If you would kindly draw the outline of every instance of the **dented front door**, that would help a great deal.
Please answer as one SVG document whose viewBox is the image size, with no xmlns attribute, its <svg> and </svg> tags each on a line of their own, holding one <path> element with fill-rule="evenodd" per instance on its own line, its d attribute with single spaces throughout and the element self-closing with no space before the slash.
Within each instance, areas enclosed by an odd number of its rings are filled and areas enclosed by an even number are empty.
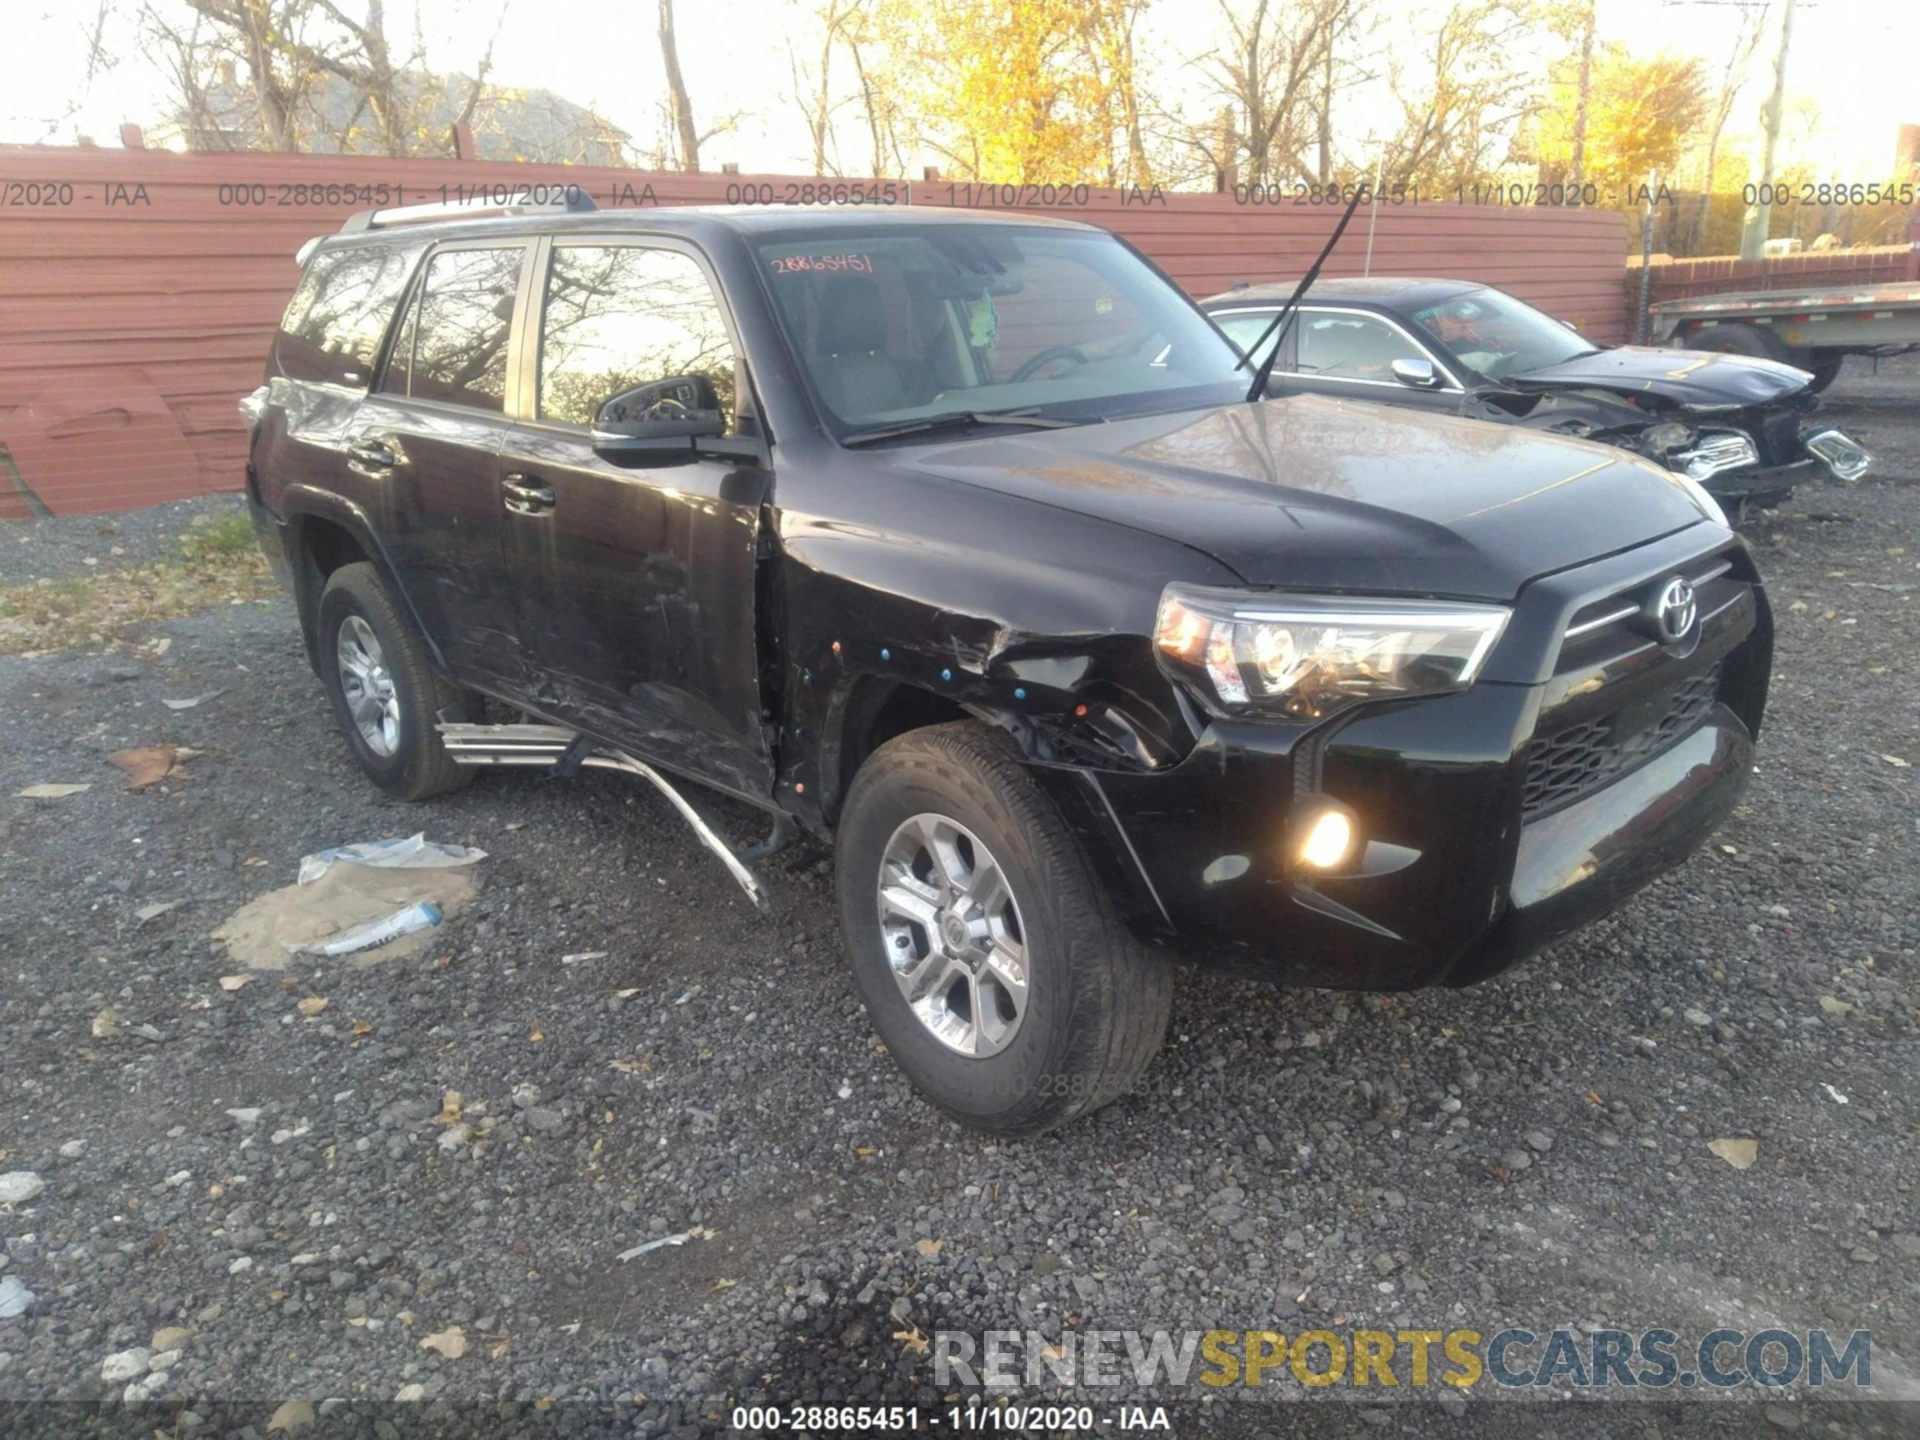
<svg viewBox="0 0 1920 1440">
<path fill-rule="evenodd" d="M 735 427 L 736 348 L 707 272 L 690 252 L 663 244 L 598 241 L 553 244 L 540 287 L 541 324 L 529 412 L 508 435 L 501 462 L 500 498 L 507 563 L 521 638 L 537 665 L 530 697 L 542 712 L 624 745 L 640 756 L 746 796 L 769 795 L 774 780 L 758 685 L 755 582 L 758 524 L 768 480 L 763 470 L 708 458 L 653 468 L 620 467 L 595 454 L 589 436 L 594 411 L 607 398 L 668 377 L 702 375 L 712 383 Z"/>
</svg>

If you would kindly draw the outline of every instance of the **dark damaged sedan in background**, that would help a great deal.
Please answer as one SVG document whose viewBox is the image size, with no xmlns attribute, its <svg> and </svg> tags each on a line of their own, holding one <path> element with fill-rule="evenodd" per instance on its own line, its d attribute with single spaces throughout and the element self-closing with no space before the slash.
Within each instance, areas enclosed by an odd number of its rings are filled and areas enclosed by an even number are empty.
<svg viewBox="0 0 1920 1440">
<path fill-rule="evenodd" d="M 1303 301 L 1275 362 L 1273 389 L 1322 393 L 1433 410 L 1595 440 L 1633 451 L 1700 482 L 1731 517 L 1785 500 L 1799 483 L 1828 473 L 1850 483 L 1865 473 L 1871 458 L 1850 438 L 1818 421 L 1814 375 L 1781 362 L 1735 354 L 1626 346 L 1605 348 L 1509 294 L 1469 281 L 1373 277 L 1319 281 Z M 1289 283 L 1239 288 L 1203 302 L 1217 324 L 1243 348 L 1256 344 L 1295 287 Z"/>
</svg>

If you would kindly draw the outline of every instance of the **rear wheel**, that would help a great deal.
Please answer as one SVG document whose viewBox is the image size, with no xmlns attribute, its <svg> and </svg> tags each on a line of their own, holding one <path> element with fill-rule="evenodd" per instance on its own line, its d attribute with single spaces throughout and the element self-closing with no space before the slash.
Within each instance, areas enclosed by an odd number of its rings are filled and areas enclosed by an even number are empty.
<svg viewBox="0 0 1920 1440">
<path fill-rule="evenodd" d="M 1816 393 L 1824 392 L 1838 376 L 1842 368 L 1845 357 L 1843 353 L 1826 352 L 1812 354 L 1805 368 L 1810 369 L 1814 378 L 1809 388 Z"/>
<path fill-rule="evenodd" d="M 420 800 L 461 788 L 471 780 L 474 771 L 456 764 L 439 741 L 438 719 L 466 719 L 464 692 L 435 673 L 424 649 L 369 563 L 358 562 L 334 570 L 321 594 L 317 619 L 321 676 L 345 737 L 363 771 L 380 786 L 404 800 Z"/>
<path fill-rule="evenodd" d="M 1683 348 L 1780 360 L 1784 358 L 1784 347 L 1773 335 L 1756 327 L 1738 323 L 1722 323 L 1707 326 L 1687 336 Z"/>
<path fill-rule="evenodd" d="M 968 1125 L 998 1133 L 1030 1134 L 1056 1127 L 1111 1101 L 1135 1083 L 1159 1048 L 1171 1008 L 1172 982 L 1166 961 L 1135 939 L 1115 912 L 1065 821 L 1002 740 L 979 724 L 962 722 L 910 732 L 877 750 L 856 775 L 840 817 L 836 861 L 842 927 L 858 985 L 875 1028 L 911 1081 L 928 1097 Z"/>
</svg>

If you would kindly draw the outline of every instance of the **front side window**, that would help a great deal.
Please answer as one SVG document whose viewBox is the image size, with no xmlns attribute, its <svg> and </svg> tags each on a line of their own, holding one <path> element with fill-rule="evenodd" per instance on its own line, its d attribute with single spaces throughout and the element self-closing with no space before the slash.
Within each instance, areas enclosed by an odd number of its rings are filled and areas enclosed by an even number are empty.
<svg viewBox="0 0 1920 1440">
<path fill-rule="evenodd" d="M 718 301 L 704 272 L 690 256 L 678 251 L 637 246 L 562 245 L 553 249 L 541 335 L 538 414 L 542 420 L 590 427 L 603 408 L 625 420 L 627 408 L 655 415 L 720 412 L 731 434 L 735 426 L 735 351 Z"/>
<path fill-rule="evenodd" d="M 287 308 L 273 350 L 279 370 L 289 378 L 352 385 L 365 385 L 419 250 L 363 245 L 323 250 L 312 257 Z"/>
<path fill-rule="evenodd" d="M 428 263 L 417 319 L 413 325 L 409 394 L 414 398 L 456 404 L 496 413 L 504 411 L 509 336 L 524 249 L 517 247 L 436 252 Z"/>
<path fill-rule="evenodd" d="M 1392 383 L 1392 363 L 1399 359 L 1420 360 L 1428 357 L 1397 328 L 1375 317 L 1354 313 L 1304 310 L 1296 321 L 1297 370 L 1302 374 L 1319 377 Z"/>
<path fill-rule="evenodd" d="M 833 426 L 842 434 L 958 412 L 1022 409 L 1070 421 L 1239 400 L 1247 382 L 1233 373 L 1239 357 L 1202 314 L 1135 254 L 1105 232 L 1005 225 L 872 225 L 771 233 L 754 245 L 777 319 Z"/>
<path fill-rule="evenodd" d="M 1488 377 L 1497 379 L 1555 365 L 1595 351 L 1596 347 L 1553 318 L 1500 291 L 1481 288 L 1414 311 L 1413 320 L 1466 365 Z"/>
</svg>

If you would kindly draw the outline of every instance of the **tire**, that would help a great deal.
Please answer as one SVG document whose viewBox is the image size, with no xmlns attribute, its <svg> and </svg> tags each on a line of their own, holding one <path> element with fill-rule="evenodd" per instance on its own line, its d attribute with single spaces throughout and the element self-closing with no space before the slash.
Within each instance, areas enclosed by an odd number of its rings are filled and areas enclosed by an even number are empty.
<svg viewBox="0 0 1920 1440">
<path fill-rule="evenodd" d="M 1814 377 L 1809 387 L 1814 393 L 1824 392 L 1839 375 L 1845 360 L 1844 353 L 1814 353 L 1804 368 L 1808 368 Z"/>
<path fill-rule="evenodd" d="M 439 742 L 437 720 L 466 718 L 464 692 L 435 673 L 422 645 L 388 593 L 371 564 L 360 562 L 341 566 L 327 580 L 316 612 L 321 678 L 349 746 L 364 773 L 378 785 L 403 800 L 418 801 L 460 789 L 472 780 L 473 769 L 457 765 Z M 375 703 L 383 693 L 388 699 L 384 706 Z M 371 659 L 378 671 L 364 666 Z"/>
<path fill-rule="evenodd" d="M 1774 336 L 1753 326 L 1739 323 L 1721 323 L 1709 325 L 1686 337 L 1684 349 L 1728 353 L 1752 357 L 1779 360 L 1784 358 L 1783 347 Z"/>
<path fill-rule="evenodd" d="M 840 816 L 835 858 L 842 928 L 857 984 L 877 1032 L 913 1084 L 934 1103 L 970 1127 L 1005 1135 L 1031 1135 L 1058 1127 L 1119 1097 L 1144 1073 L 1163 1040 L 1172 1002 L 1172 975 L 1165 959 L 1131 935 L 1100 886 L 1089 861 L 1058 811 L 1000 736 L 971 721 L 916 730 L 882 745 L 857 772 Z M 895 898 L 911 892 L 902 882 L 921 859 L 930 863 L 913 901 L 930 920 L 909 921 L 882 896 L 883 874 Z M 925 980 L 943 965 L 947 974 L 914 1008 L 897 971 Z M 930 864 L 937 848 L 947 857 L 947 878 L 973 881 L 971 893 L 956 895 Z M 1004 896 L 985 879 L 990 869 L 1005 876 Z M 970 918 L 975 938 L 962 944 L 955 934 Z M 928 904 L 923 894 L 947 894 L 950 905 Z M 1021 977 L 1021 998 L 1004 977 Z"/>
</svg>

